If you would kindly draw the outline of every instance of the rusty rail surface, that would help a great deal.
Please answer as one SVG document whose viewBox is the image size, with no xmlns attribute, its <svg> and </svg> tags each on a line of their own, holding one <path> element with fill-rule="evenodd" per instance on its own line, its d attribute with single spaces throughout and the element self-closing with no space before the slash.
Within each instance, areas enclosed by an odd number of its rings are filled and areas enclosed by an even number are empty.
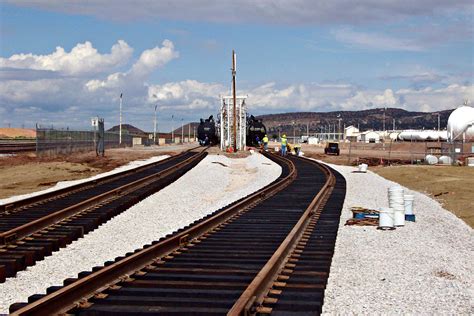
<svg viewBox="0 0 474 316">
<path fill-rule="evenodd" d="M 0 154 L 11 154 L 23 152 L 34 152 L 36 149 L 36 143 L 34 142 L 16 142 L 13 141 L 9 142 L 0 142 Z"/>
<path fill-rule="evenodd" d="M 274 160 L 289 167 L 289 174 L 278 181 L 272 183 L 260 190 L 230 205 L 219 212 L 188 228 L 180 231 L 170 237 L 151 245 L 146 246 L 141 250 L 102 268 L 39 299 L 34 302 L 14 311 L 11 315 L 48 315 L 65 313 L 76 306 L 87 305 L 87 299 L 93 297 L 99 292 L 128 277 L 138 270 L 181 248 L 193 240 L 214 229 L 237 214 L 244 212 L 251 206 L 269 198 L 289 185 L 297 177 L 297 170 L 292 162 L 280 157 L 274 156 Z"/>
<path fill-rule="evenodd" d="M 145 186 L 161 178 L 169 176 L 177 170 L 197 159 L 202 159 L 206 152 L 202 151 L 198 155 L 193 156 L 166 169 L 159 173 L 148 176 L 126 184 L 122 186 L 109 191 L 55 212 L 43 217 L 7 231 L 0 233 L 0 245 L 4 245 L 10 243 L 34 233 L 69 217 L 77 214 L 95 205 L 97 205 L 112 198 L 132 192 L 138 188 Z"/>
<path fill-rule="evenodd" d="M 146 197 L 155 193 L 176 180 L 200 162 L 207 154 L 204 149 L 201 153 L 193 152 L 188 152 L 182 155 L 174 156 L 165 163 L 143 169 L 141 173 L 134 173 L 103 183 L 99 186 L 90 188 L 67 195 L 64 199 L 59 198 L 37 205 L 33 205 L 27 209 L 20 212 L 0 213 L 0 283 L 5 282 L 7 278 L 15 277 L 18 271 L 23 270 L 64 247 L 95 229 L 115 216 L 123 212 Z"/>
<path fill-rule="evenodd" d="M 328 167 L 306 158 L 298 158 L 305 159 L 315 164 L 326 174 L 327 180 L 323 187 L 314 198 L 310 205 L 309 205 L 300 219 L 270 259 L 260 271 L 230 310 L 227 315 L 231 316 L 244 315 L 254 315 L 257 313 L 269 313 L 272 311 L 261 307 L 265 297 L 271 288 L 273 283 L 277 281 L 278 275 L 283 268 L 289 254 L 295 247 L 302 236 L 304 231 L 308 224 L 310 219 L 321 206 L 330 193 L 336 181 L 335 177 Z"/>
<path fill-rule="evenodd" d="M 26 207 L 30 205 L 44 202 L 44 201 L 60 197 L 89 188 L 93 186 L 111 181 L 116 180 L 129 174 L 139 172 L 157 165 L 159 165 L 176 158 L 200 147 L 198 146 L 187 150 L 175 156 L 172 156 L 154 163 L 148 164 L 132 169 L 126 170 L 97 179 L 81 183 L 64 188 L 34 196 L 23 199 L 13 202 L 2 204 L 0 204 L 0 213 L 11 212 L 17 209 Z"/>
</svg>

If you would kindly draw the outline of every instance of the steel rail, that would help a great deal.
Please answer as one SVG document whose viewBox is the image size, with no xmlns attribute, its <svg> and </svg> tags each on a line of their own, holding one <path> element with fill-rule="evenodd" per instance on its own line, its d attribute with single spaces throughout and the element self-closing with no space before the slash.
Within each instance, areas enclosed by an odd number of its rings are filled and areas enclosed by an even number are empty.
<svg viewBox="0 0 474 316">
<path fill-rule="evenodd" d="M 45 315 L 65 313 L 72 308 L 79 306 L 97 293 L 128 277 L 136 271 L 177 250 L 225 222 L 237 214 L 246 210 L 249 206 L 266 199 L 286 188 L 297 176 L 296 168 L 292 162 L 280 157 L 275 156 L 272 158 L 288 165 L 290 173 L 285 177 L 242 199 L 224 209 L 220 212 L 166 239 L 146 247 L 142 250 L 102 268 L 82 278 L 15 311 L 10 315 Z"/>
<path fill-rule="evenodd" d="M 165 163 L 169 161 L 185 154 L 195 149 L 200 148 L 200 146 L 198 146 L 187 150 L 177 155 L 169 157 L 165 159 L 149 164 L 138 167 L 130 170 L 126 170 L 113 174 L 97 179 L 81 183 L 71 186 L 53 191 L 34 196 L 17 201 L 0 205 L 0 214 L 3 213 L 13 211 L 18 208 L 27 206 L 33 204 L 42 202 L 61 195 L 68 194 L 93 186 L 115 180 L 128 175 L 145 170 L 152 167 Z"/>
<path fill-rule="evenodd" d="M 158 179 L 168 176 L 192 162 L 206 154 L 204 150 L 202 152 L 168 168 L 156 174 L 153 174 L 148 176 L 126 184 L 122 186 L 73 205 L 50 214 L 10 230 L 0 233 L 0 246 L 13 242 L 45 228 L 88 209 L 93 206 L 112 198 L 125 194 L 145 186 Z"/>
<path fill-rule="evenodd" d="M 22 142 L 14 143 L 15 142 L 8 143 L 4 143 L 0 142 L 0 153 L 5 154 L 13 153 L 28 152 L 35 151 L 36 149 L 36 143 L 29 142 L 25 142 L 21 143 Z"/>
<path fill-rule="evenodd" d="M 285 239 L 272 256 L 260 271 L 228 312 L 227 316 L 246 315 L 253 315 L 258 312 L 258 308 L 262 303 L 265 296 L 275 281 L 285 262 L 289 254 L 295 247 L 302 235 L 309 222 L 310 218 L 315 214 L 316 210 L 320 207 L 327 195 L 331 193 L 331 188 L 335 185 L 336 179 L 334 175 L 329 168 L 312 160 L 305 158 L 297 158 L 304 159 L 318 166 L 326 175 L 327 179 L 323 187 L 314 198 L 297 223 Z M 263 310 L 260 312 L 269 312 Z"/>
</svg>

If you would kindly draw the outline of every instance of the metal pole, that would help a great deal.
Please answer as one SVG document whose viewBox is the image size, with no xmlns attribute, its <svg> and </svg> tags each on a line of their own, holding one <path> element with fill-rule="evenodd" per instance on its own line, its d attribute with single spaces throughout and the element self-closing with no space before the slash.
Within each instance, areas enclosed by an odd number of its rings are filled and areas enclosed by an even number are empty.
<svg viewBox="0 0 474 316">
<path fill-rule="evenodd" d="M 190 137 L 190 133 L 191 123 L 189 123 L 188 126 L 188 144 L 191 140 Z"/>
<path fill-rule="evenodd" d="M 293 120 L 293 141 L 295 144 L 295 138 L 296 140 L 295 133 L 295 123 Z"/>
<path fill-rule="evenodd" d="M 183 118 L 181 119 L 182 123 L 182 129 L 181 142 L 183 145 L 184 141 L 184 127 Z"/>
<path fill-rule="evenodd" d="M 440 131 L 440 113 L 438 113 L 438 131 Z"/>
<path fill-rule="evenodd" d="M 172 144 L 174 144 L 174 115 L 172 115 Z"/>
<path fill-rule="evenodd" d="M 193 140 L 194 142 L 196 138 L 195 135 L 196 129 L 197 128 L 193 127 Z"/>
<path fill-rule="evenodd" d="M 157 125 L 156 119 L 157 105 L 155 105 L 154 110 L 154 135 L 153 140 L 154 138 L 154 143 L 156 146 L 156 123 Z"/>
<path fill-rule="evenodd" d="M 237 151 L 236 136 L 236 85 L 235 79 L 236 75 L 236 57 L 234 49 L 232 52 L 232 76 L 233 96 L 233 136 L 234 142 L 233 147 L 235 153 Z"/>
<path fill-rule="evenodd" d="M 383 117 L 383 130 L 385 133 L 385 119 L 386 121 L 385 117 L 386 113 L 385 115 L 386 109 L 387 108 L 384 108 Z"/>
<path fill-rule="evenodd" d="M 120 97 L 120 104 L 119 125 L 119 143 L 121 146 L 122 142 L 122 95 L 123 95 L 121 92 Z"/>
</svg>

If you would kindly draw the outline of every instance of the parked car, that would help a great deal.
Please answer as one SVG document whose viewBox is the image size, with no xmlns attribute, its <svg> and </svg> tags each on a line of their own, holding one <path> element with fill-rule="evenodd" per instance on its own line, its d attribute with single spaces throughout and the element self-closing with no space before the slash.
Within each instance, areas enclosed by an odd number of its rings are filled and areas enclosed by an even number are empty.
<svg viewBox="0 0 474 316">
<path fill-rule="evenodd" d="M 338 146 L 338 143 L 330 142 L 331 143 L 327 143 L 325 148 L 324 150 L 325 154 L 334 154 L 338 156 L 340 154 L 340 150 Z"/>
</svg>

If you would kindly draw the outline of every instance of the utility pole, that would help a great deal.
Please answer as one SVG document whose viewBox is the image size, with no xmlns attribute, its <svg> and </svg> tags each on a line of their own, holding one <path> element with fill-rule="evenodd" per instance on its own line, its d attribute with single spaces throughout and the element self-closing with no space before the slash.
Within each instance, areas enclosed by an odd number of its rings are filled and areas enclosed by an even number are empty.
<svg viewBox="0 0 474 316">
<path fill-rule="evenodd" d="M 181 142 L 183 145 L 184 141 L 184 127 L 183 118 L 181 119 L 182 123 L 182 129 Z"/>
<path fill-rule="evenodd" d="M 295 131 L 295 121 L 292 122 L 293 126 L 293 142 L 295 143 L 296 142 Z"/>
<path fill-rule="evenodd" d="M 338 139 L 340 142 L 341 138 L 341 121 L 342 119 L 339 114 L 338 119 Z"/>
<path fill-rule="evenodd" d="M 155 146 L 156 144 L 156 126 L 157 122 L 156 119 L 157 105 L 155 105 L 154 110 L 154 136 L 153 138 Z"/>
<path fill-rule="evenodd" d="M 119 122 L 119 143 L 121 146 L 122 142 L 122 99 L 123 93 L 120 94 L 120 99 Z"/>
<path fill-rule="evenodd" d="M 174 115 L 172 115 L 172 135 L 171 140 L 172 138 L 172 144 L 174 144 Z"/>
<path fill-rule="evenodd" d="M 191 123 L 188 123 L 188 142 L 189 144 L 191 140 L 190 137 L 190 133 Z"/>
<path fill-rule="evenodd" d="M 438 131 L 440 131 L 440 114 L 438 111 L 437 116 L 438 114 Z"/>
<path fill-rule="evenodd" d="M 237 150 L 237 142 L 236 135 L 237 137 L 236 126 L 236 84 L 235 80 L 236 74 L 236 55 L 234 49 L 232 52 L 232 78 L 233 98 L 233 138 L 234 142 L 233 147 L 233 151 L 236 152 Z"/>
<path fill-rule="evenodd" d="M 383 118 L 383 130 L 385 133 L 385 125 L 386 117 L 385 119 L 386 111 L 386 107 L 384 107 Z"/>
</svg>

